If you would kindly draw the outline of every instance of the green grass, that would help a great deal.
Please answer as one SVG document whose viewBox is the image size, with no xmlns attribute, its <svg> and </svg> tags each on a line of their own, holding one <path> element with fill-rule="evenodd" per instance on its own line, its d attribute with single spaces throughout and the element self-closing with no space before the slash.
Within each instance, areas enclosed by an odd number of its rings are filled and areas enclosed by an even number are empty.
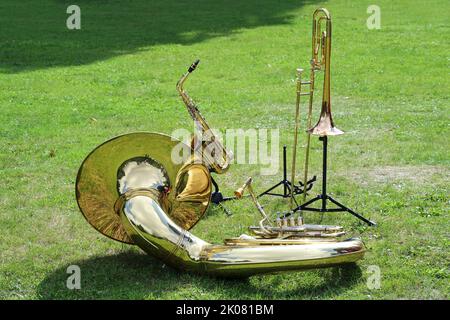
<svg viewBox="0 0 450 320">
<path fill-rule="evenodd" d="M 444 0 L 422 1 L 375 1 L 381 8 L 382 30 L 367 30 L 367 7 L 375 2 L 346 0 L 325 2 L 275 0 L 247 1 L 143 1 L 76 1 L 82 11 L 82 30 L 70 31 L 65 28 L 67 1 L 4 1 L 0 5 L 0 173 L 2 190 L 0 197 L 0 298 L 13 299 L 131 298 L 160 299 L 254 299 L 358 299 L 449 298 L 449 75 L 450 30 L 448 20 L 449 2 Z M 330 190 L 337 198 L 379 223 L 377 228 L 367 228 L 348 215 L 328 214 L 322 223 L 338 223 L 346 226 L 350 234 L 362 237 L 370 251 L 357 266 L 253 277 L 238 281 L 214 279 L 175 271 L 141 252 L 138 248 L 121 245 L 102 236 L 87 224 L 78 210 L 74 196 L 75 177 L 82 160 L 97 145 L 114 135 L 141 130 L 169 133 L 180 127 L 191 129 L 191 122 L 175 90 L 175 83 L 188 64 L 198 57 L 203 62 L 189 84 L 190 91 L 213 128 L 280 128 L 281 143 L 292 144 L 295 91 L 295 67 L 308 67 L 312 11 L 318 6 L 326 6 L 333 15 L 332 89 L 333 112 L 337 126 L 347 134 L 330 140 Z M 251 203 L 243 201 L 226 204 L 235 214 L 227 218 L 220 209 L 212 207 L 192 232 L 205 239 L 220 242 L 226 237 L 239 235 L 258 219 Z M 226 193 L 231 193 L 249 174 L 254 176 L 256 190 L 260 191 L 278 180 L 279 176 L 258 176 L 259 168 L 253 165 L 234 165 L 226 175 L 217 178 Z M 82 272 L 82 290 L 66 290 L 66 267 L 78 264 Z M 369 290 L 366 285 L 369 265 L 379 265 L 382 277 L 380 290 Z M 320 174 L 320 143 L 313 139 L 311 172 Z M 283 205 L 270 198 L 261 198 L 268 208 Z M 320 216 L 307 214 L 308 221 L 319 222 Z M 321 189 L 317 182 L 314 193 Z"/>
</svg>

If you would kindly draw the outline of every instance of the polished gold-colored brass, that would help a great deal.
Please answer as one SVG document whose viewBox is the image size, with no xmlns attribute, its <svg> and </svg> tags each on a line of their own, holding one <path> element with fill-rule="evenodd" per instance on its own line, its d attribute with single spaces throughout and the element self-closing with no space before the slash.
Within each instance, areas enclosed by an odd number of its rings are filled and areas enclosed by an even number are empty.
<svg viewBox="0 0 450 320">
<path fill-rule="evenodd" d="M 297 79 L 296 102 L 295 120 L 294 135 L 294 140 L 293 155 L 291 169 L 291 183 L 292 183 L 291 187 L 290 208 L 292 211 L 294 208 L 295 202 L 294 198 L 295 194 L 294 189 L 295 176 L 296 164 L 296 160 L 298 140 L 298 136 L 300 116 L 300 104 L 301 90 L 302 82 L 301 77 L 304 70 L 298 67 L 297 72 Z M 307 183 L 305 179 L 305 186 Z"/>
<path fill-rule="evenodd" d="M 140 184 L 147 188 L 152 186 L 147 177 L 156 174 L 152 170 L 152 166 L 159 166 L 161 170 L 160 174 L 164 176 L 163 185 L 169 189 L 176 188 L 178 179 L 178 185 L 185 185 L 186 174 L 179 175 L 185 164 L 174 164 L 171 158 L 170 150 L 181 145 L 187 150 L 191 150 L 188 146 L 166 135 L 155 133 L 138 132 L 122 135 L 105 142 L 92 151 L 83 162 L 79 170 L 76 183 L 76 196 L 79 207 L 84 216 L 93 227 L 103 234 L 115 240 L 127 243 L 134 243 L 125 231 L 116 212 L 115 206 L 121 193 L 118 187 L 120 183 L 119 170 L 124 164 L 129 163 L 123 170 L 134 170 L 134 179 L 133 183 Z M 198 184 L 197 191 L 189 193 L 200 198 L 195 205 L 187 208 L 182 195 L 175 199 L 175 192 L 166 192 L 167 201 L 171 203 L 173 208 L 170 212 L 170 216 L 179 226 L 189 230 L 198 222 L 208 207 L 211 190 L 211 183 L 209 178 L 198 178 L 199 175 L 192 175 L 192 179 L 203 180 L 202 184 Z M 143 179 L 142 183 L 138 179 Z"/>
<path fill-rule="evenodd" d="M 272 243 L 267 241 L 259 244 L 257 238 L 244 235 L 237 239 L 227 239 L 223 245 L 209 243 L 195 236 L 175 222 L 172 218 L 173 207 L 167 204 L 167 197 L 172 193 L 167 191 L 167 178 L 170 174 L 163 171 L 158 163 L 148 161 L 144 164 L 145 170 L 132 170 L 136 163 L 129 169 L 126 162 L 118 172 L 119 190 L 121 194 L 129 192 L 119 214 L 124 229 L 132 241 L 148 253 L 160 259 L 170 266 L 184 270 L 226 277 L 242 277 L 262 273 L 270 273 L 319 267 L 329 266 L 356 261 L 362 257 L 365 251 L 362 242 L 358 239 L 350 239 L 342 242 L 307 239 L 284 241 L 275 238 Z M 175 183 L 176 187 L 173 196 L 176 200 L 178 195 L 183 194 L 187 196 L 193 192 L 200 195 L 204 193 L 196 190 L 187 191 L 189 183 L 177 183 L 183 179 L 177 177 Z M 194 162 L 189 162 L 184 167 L 190 177 L 190 165 L 199 172 L 194 172 L 197 178 L 210 180 L 209 172 Z M 130 192 L 127 186 L 138 189 L 140 192 Z M 208 202 L 206 198 L 192 199 L 193 201 Z M 162 153 L 170 154 L 172 150 L 168 149 Z M 152 192 L 142 192 L 146 187 Z M 193 207 L 197 208 L 194 202 Z M 143 177 L 142 172 L 146 173 Z"/>
<path fill-rule="evenodd" d="M 351 239 L 344 241 L 323 241 L 323 239 L 302 239 L 298 240 L 288 239 L 260 239 L 245 235 L 235 239 L 226 239 L 223 245 L 206 242 L 173 223 L 164 210 L 161 201 L 162 195 L 154 194 L 149 194 L 145 196 L 137 196 L 128 200 L 121 213 L 121 219 L 126 231 L 137 245 L 147 252 L 157 257 L 169 265 L 187 271 L 227 277 L 242 277 L 262 273 L 269 273 L 329 266 L 357 261 L 363 256 L 365 249 L 360 239 Z"/>
<path fill-rule="evenodd" d="M 198 131 L 202 136 L 201 138 L 195 137 L 192 144 L 195 151 L 199 151 L 204 163 L 211 171 L 221 174 L 228 170 L 232 154 L 225 149 L 220 140 L 216 137 L 204 118 L 201 114 L 196 105 L 186 92 L 183 86 L 188 77 L 197 67 L 200 61 L 201 60 L 196 60 L 178 82 L 176 87 L 189 113 L 197 127 Z"/>
<path fill-rule="evenodd" d="M 323 136 L 330 136 L 343 134 L 343 132 L 335 127 L 333 121 L 331 111 L 330 82 L 330 66 L 331 50 L 332 28 L 332 23 L 330 14 L 327 9 L 322 8 L 316 10 L 313 15 L 312 52 L 311 68 L 317 71 L 322 70 L 324 73 L 322 104 L 320 118 L 314 127 L 308 129 L 308 132 L 314 135 Z M 325 23 L 325 30 L 322 32 L 322 24 Z"/>
<path fill-rule="evenodd" d="M 302 81 L 301 77 L 304 69 L 297 69 L 296 111 L 295 120 L 294 144 L 292 164 L 291 181 L 295 181 L 295 172 L 299 122 L 300 96 L 309 96 L 306 126 L 307 130 L 305 151 L 304 174 L 303 179 L 304 183 L 303 192 L 303 203 L 306 199 L 308 175 L 310 146 L 311 135 L 324 136 L 330 136 L 343 134 L 343 131 L 335 127 L 331 112 L 331 105 L 330 82 L 331 77 L 330 72 L 332 23 L 330 14 L 326 8 L 318 8 L 313 15 L 312 42 L 312 57 L 310 61 L 310 77 L 308 81 Z M 324 75 L 322 99 L 321 112 L 318 122 L 312 127 L 311 126 L 315 85 L 315 73 L 321 71 Z M 294 207 L 294 193 L 291 193 L 290 206 L 292 211 Z M 306 92 L 302 92 L 302 87 L 309 84 L 309 90 Z"/>
<path fill-rule="evenodd" d="M 230 157 L 214 134 L 209 141 L 198 140 L 200 147 L 189 147 L 170 137 L 155 133 L 132 133 L 111 139 L 98 147 L 84 160 L 77 177 L 76 190 L 78 204 L 86 219 L 101 233 L 116 240 L 137 245 L 146 252 L 160 259 L 169 265 L 182 270 L 227 277 L 240 277 L 258 274 L 330 266 L 358 261 L 364 254 L 364 246 L 359 238 L 337 241 L 333 234 L 341 231 L 335 227 L 303 225 L 302 220 L 285 222 L 283 228 L 273 225 L 254 195 L 250 178 L 236 195 L 241 197 L 245 188 L 249 191 L 263 218 L 258 227 L 251 227 L 254 236 L 242 235 L 238 238 L 226 239 L 224 244 L 211 244 L 188 232 L 203 215 L 210 202 L 212 189 L 210 171 L 222 173 L 229 167 Z M 186 78 L 198 66 L 196 61 L 178 83 L 177 88 L 192 117 L 202 132 L 210 131 L 208 125 L 183 87 Z M 179 162 L 174 162 L 172 153 L 176 146 L 182 146 L 188 155 Z M 327 233 L 329 237 L 317 237 L 317 233 Z M 283 232 L 283 238 L 272 236 Z M 304 237 L 295 236 L 303 233 Z"/>
<path fill-rule="evenodd" d="M 245 189 L 251 184 L 252 180 L 252 179 L 250 176 L 246 181 L 241 187 L 236 190 L 235 190 L 234 194 L 237 199 L 239 199 L 243 197 Z"/>
<path fill-rule="evenodd" d="M 268 216 L 259 202 L 252 188 L 252 179 L 250 176 L 244 184 L 244 185 L 235 191 L 235 195 L 237 199 L 241 199 L 246 189 L 247 189 L 257 209 L 263 217 L 259 222 L 259 226 L 250 226 L 249 229 L 257 238 L 283 239 L 314 238 L 334 238 L 342 236 L 345 234 L 341 226 L 318 225 L 306 224 L 303 223 L 303 219 L 300 215 L 295 219 L 294 214 L 290 213 L 288 217 L 285 214 L 283 218 L 280 218 L 280 214 L 277 214 L 276 222 L 276 226 L 273 226 Z M 238 242 L 243 243 L 248 240 L 252 243 L 254 243 L 255 238 L 247 239 L 240 238 Z"/>
<path fill-rule="evenodd" d="M 252 183 L 252 179 L 250 176 L 246 181 L 243 186 L 235 191 L 235 195 L 237 199 L 241 199 L 243 195 L 246 188 L 247 189 L 250 195 L 252 200 L 260 214 L 261 214 L 262 218 L 259 222 L 259 229 L 261 230 L 261 234 L 262 236 L 271 234 L 270 233 L 270 231 L 266 229 L 268 223 L 270 227 L 271 225 L 270 221 L 262 206 L 259 202 L 256 195 L 253 190 L 251 183 Z"/>
</svg>

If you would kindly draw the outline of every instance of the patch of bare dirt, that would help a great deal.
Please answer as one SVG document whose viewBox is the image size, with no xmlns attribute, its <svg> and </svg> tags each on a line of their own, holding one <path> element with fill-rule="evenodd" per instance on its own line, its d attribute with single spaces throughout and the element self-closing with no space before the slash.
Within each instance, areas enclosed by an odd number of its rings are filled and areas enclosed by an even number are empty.
<svg viewBox="0 0 450 320">
<path fill-rule="evenodd" d="M 356 172 L 351 172 L 350 175 L 354 178 L 362 182 L 368 183 L 369 182 L 382 183 L 405 182 L 410 182 L 422 184 L 431 182 L 434 175 L 438 175 L 446 179 L 450 179 L 450 170 L 448 167 L 442 166 L 420 165 L 422 166 L 386 166 L 361 170 Z"/>
</svg>

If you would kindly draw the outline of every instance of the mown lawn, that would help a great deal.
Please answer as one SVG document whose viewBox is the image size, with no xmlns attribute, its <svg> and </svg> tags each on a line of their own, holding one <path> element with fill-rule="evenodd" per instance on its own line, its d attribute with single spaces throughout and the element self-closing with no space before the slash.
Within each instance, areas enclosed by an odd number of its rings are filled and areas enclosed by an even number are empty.
<svg viewBox="0 0 450 320">
<path fill-rule="evenodd" d="M 31 1 L 3 0 L 0 4 L 0 173 L 2 190 L 0 197 L 0 298 L 15 299 L 135 298 L 140 299 L 396 299 L 410 298 L 449 299 L 449 74 L 450 30 L 448 20 L 449 2 L 442 0 L 423 1 L 349 0 L 323 2 L 291 0 L 202 1 L 172 0 L 97 1 L 77 0 L 82 12 L 81 30 L 66 30 L 66 7 L 74 2 L 61 0 Z M 214 279 L 175 271 L 132 247 L 111 241 L 90 227 L 79 212 L 74 195 L 76 173 L 84 157 L 97 145 L 115 135 L 136 131 L 155 131 L 169 134 L 177 128 L 192 128 L 191 122 L 175 90 L 177 78 L 196 57 L 202 59 L 202 64 L 189 83 L 190 92 L 213 128 L 280 128 L 281 144 L 292 145 L 295 92 L 295 69 L 300 66 L 308 68 L 312 11 L 325 5 L 333 15 L 332 89 L 333 114 L 338 127 L 347 134 L 330 139 L 330 192 L 339 199 L 377 222 L 378 227 L 368 228 L 347 214 L 327 214 L 322 223 L 338 223 L 347 227 L 350 235 L 361 236 L 368 247 L 368 254 L 357 266 L 253 277 L 237 281 Z M 226 204 L 235 214 L 228 218 L 218 207 L 212 207 L 192 232 L 209 241 L 221 242 L 223 238 L 241 234 L 259 217 L 248 200 Z M 260 191 L 279 180 L 280 175 L 259 176 L 259 166 L 235 164 L 226 175 L 216 178 L 228 195 L 250 175 L 254 177 L 254 188 Z M 81 290 L 66 289 L 67 266 L 78 264 L 82 273 Z M 368 30 L 366 9 L 371 3 L 381 7 L 381 30 Z M 380 266 L 382 288 L 370 290 L 366 284 L 370 265 Z M 312 173 L 320 174 L 320 143 L 313 138 Z M 286 207 L 286 202 L 262 197 L 261 202 L 269 207 Z M 320 222 L 320 215 L 307 214 L 309 222 Z M 313 194 L 321 190 L 319 181 L 314 188 Z M 299 154 L 299 168 L 303 155 L 302 150 Z"/>
</svg>

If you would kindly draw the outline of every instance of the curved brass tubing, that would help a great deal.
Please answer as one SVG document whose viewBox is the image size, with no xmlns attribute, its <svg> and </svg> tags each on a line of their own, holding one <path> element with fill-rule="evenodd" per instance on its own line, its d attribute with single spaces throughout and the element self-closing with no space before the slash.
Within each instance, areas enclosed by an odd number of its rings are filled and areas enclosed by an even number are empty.
<svg viewBox="0 0 450 320">
<path fill-rule="evenodd" d="M 132 199 L 128 200 L 121 214 L 121 219 L 127 233 L 136 244 L 148 253 L 158 258 L 170 266 L 183 270 L 225 277 L 243 277 L 263 273 L 272 273 L 284 271 L 324 267 L 353 262 L 361 259 L 365 251 L 362 242 L 358 239 L 353 239 L 337 242 L 320 240 L 315 243 L 297 244 L 293 243 L 288 244 L 222 245 L 210 244 L 176 225 L 164 212 L 155 197 L 145 196 L 137 196 Z"/>
<path fill-rule="evenodd" d="M 178 269 L 224 277 L 243 277 L 263 273 L 272 273 L 284 271 L 323 267 L 346 263 L 354 262 L 363 257 L 365 249 L 362 242 L 358 239 L 350 239 L 343 241 L 304 239 L 281 242 L 275 239 L 274 241 L 260 240 L 252 244 L 248 241 L 226 241 L 224 245 L 212 244 L 201 239 L 176 224 L 166 212 L 164 203 L 165 193 L 155 188 L 150 188 L 148 193 L 137 192 L 135 196 L 128 197 L 119 213 L 123 227 L 134 243 L 148 253 L 158 258 L 167 264 Z M 188 208 L 193 202 L 207 200 L 201 196 L 202 192 L 194 189 L 188 190 L 176 187 L 175 197 Z M 187 165 L 183 175 L 187 176 L 187 187 L 191 179 L 198 181 L 210 181 L 209 171 L 205 170 L 199 170 L 198 164 Z M 142 180 L 142 171 L 140 171 L 142 181 L 154 186 L 162 185 L 164 181 L 152 181 L 152 176 Z M 135 181 L 130 170 L 130 176 L 125 175 L 121 181 L 126 185 L 130 185 L 127 181 Z M 185 199 L 179 199 L 181 194 L 189 197 Z M 143 185 L 134 185 L 133 188 L 141 188 Z M 178 176 L 177 180 L 182 181 L 184 177 Z M 164 177 L 161 175 L 154 175 L 153 178 Z"/>
</svg>

